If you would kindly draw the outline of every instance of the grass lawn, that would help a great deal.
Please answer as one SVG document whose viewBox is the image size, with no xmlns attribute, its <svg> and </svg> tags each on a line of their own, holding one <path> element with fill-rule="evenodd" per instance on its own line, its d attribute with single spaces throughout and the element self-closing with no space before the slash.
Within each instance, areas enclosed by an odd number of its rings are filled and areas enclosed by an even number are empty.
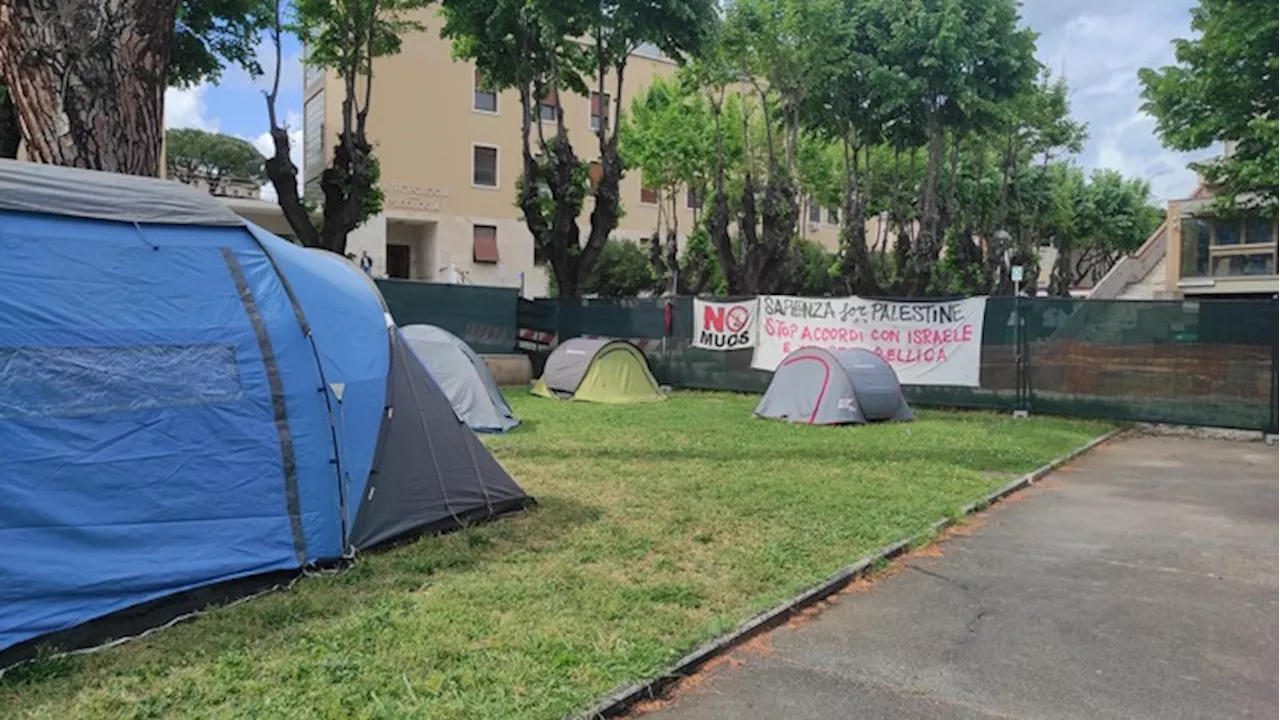
<svg viewBox="0 0 1280 720">
<path fill-rule="evenodd" d="M 1007 481 L 1108 431 L 1106 423 L 1044 418 L 1016 421 L 1002 414 L 923 412 L 916 423 L 838 428 L 792 426 L 751 419 L 756 398 L 723 394 L 679 394 L 664 404 L 623 407 L 560 403 L 515 392 L 512 405 L 525 424 L 512 434 L 485 441 L 541 507 L 526 515 L 364 556 L 346 573 L 301 580 L 293 589 L 222 609 L 134 643 L 91 655 L 41 661 L 0 678 L 0 717 L 83 718 L 99 717 L 558 718 L 582 709 L 618 685 L 651 675 L 697 645 L 803 589 L 881 545 L 913 533 Z"/>
</svg>

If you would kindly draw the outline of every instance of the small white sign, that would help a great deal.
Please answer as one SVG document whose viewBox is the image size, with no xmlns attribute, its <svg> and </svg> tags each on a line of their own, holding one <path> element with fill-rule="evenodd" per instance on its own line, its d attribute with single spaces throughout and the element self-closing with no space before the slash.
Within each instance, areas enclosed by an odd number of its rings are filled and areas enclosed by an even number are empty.
<svg viewBox="0 0 1280 720">
<path fill-rule="evenodd" d="M 1012 282 L 1019 283 L 1023 282 L 1024 274 L 1024 269 L 1022 265 L 1015 265 L 1011 267 L 1011 278 Z"/>
<path fill-rule="evenodd" d="M 713 302 L 694 299 L 694 328 L 693 347 L 708 350 L 729 351 L 756 347 L 758 299 L 738 302 Z"/>
</svg>

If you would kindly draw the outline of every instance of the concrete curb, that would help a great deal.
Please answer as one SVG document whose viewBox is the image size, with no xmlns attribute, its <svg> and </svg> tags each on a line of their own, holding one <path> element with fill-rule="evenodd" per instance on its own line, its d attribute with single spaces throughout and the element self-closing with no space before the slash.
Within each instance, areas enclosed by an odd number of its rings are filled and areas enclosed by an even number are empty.
<svg viewBox="0 0 1280 720">
<path fill-rule="evenodd" d="M 710 660 L 722 655 L 758 635 L 778 627 L 800 611 L 838 592 L 860 577 L 866 574 L 877 564 L 895 559 L 907 551 L 915 537 L 910 537 L 887 545 L 869 554 L 820 583 L 802 592 L 788 601 L 753 617 L 730 632 L 717 638 L 687 654 L 661 674 L 635 684 L 617 689 L 599 701 L 589 710 L 577 717 L 587 720 L 618 717 L 625 714 L 637 703 L 660 698 L 674 684 L 695 673 Z M 1109 432 L 988 494 L 983 500 L 968 505 L 961 509 L 961 516 L 972 515 L 1034 484 L 1050 473 L 1099 446 L 1127 432 L 1123 427 Z M 952 518 L 942 518 L 932 525 L 934 534 L 957 522 Z"/>
</svg>

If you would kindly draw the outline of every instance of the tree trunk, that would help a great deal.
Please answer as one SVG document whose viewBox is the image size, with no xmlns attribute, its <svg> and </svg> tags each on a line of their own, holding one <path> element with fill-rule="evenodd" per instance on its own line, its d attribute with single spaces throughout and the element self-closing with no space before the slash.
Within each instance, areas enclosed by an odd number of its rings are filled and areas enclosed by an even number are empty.
<svg viewBox="0 0 1280 720">
<path fill-rule="evenodd" d="M 865 200 L 866 194 L 860 183 L 858 148 L 851 145 L 847 137 L 842 142 L 846 172 L 844 186 L 843 211 L 845 222 L 840 232 L 844 253 L 842 261 L 842 274 L 849 283 L 853 294 L 871 295 L 878 294 L 875 271 L 868 251 L 866 233 Z"/>
<path fill-rule="evenodd" d="M 16 109 L 6 88 L 0 85 L 0 158 L 13 159 L 17 157 L 21 139 L 21 129 Z"/>
<path fill-rule="evenodd" d="M 87 0 L 0 0 L 0 76 L 6 78 L 17 110 L 28 157 L 33 161 L 137 175 L 158 176 L 161 171 L 164 105 L 170 47 L 176 21 L 177 0 L 116 0 L 104 3 Z"/>
<path fill-rule="evenodd" d="M 936 110 L 929 113 L 928 124 L 930 130 L 926 161 L 926 171 L 922 195 L 919 221 L 921 228 L 919 239 L 914 248 L 914 255 L 908 269 L 909 273 L 907 287 L 908 295 L 917 296 L 924 295 L 928 290 L 934 262 L 938 259 L 941 247 L 938 236 L 939 214 L 937 187 L 944 154 L 943 126 Z"/>
<path fill-rule="evenodd" d="M 711 209 L 706 218 L 706 224 L 709 238 L 715 250 L 725 278 L 728 292 L 735 295 L 743 292 L 742 271 L 733 251 L 729 230 L 729 213 L 727 193 L 725 185 L 726 161 L 721 111 L 723 95 L 721 90 L 721 101 L 712 100 L 711 104 L 716 144 L 716 163 L 714 181 L 714 197 Z"/>
</svg>

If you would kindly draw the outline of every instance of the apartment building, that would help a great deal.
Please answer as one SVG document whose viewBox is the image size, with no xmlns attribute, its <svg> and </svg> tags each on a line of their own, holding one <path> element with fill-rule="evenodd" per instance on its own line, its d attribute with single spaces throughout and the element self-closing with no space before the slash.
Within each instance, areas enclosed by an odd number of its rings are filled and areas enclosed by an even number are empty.
<svg viewBox="0 0 1280 720">
<path fill-rule="evenodd" d="M 386 196 L 383 211 L 349 235 L 348 252 L 371 256 L 375 276 L 522 288 L 528 298 L 547 294 L 547 271 L 535 259 L 532 239 L 515 204 L 516 182 L 521 170 L 521 109 L 517 92 L 487 93 L 474 66 L 451 59 L 449 41 L 439 38 L 441 19 L 427 10 L 418 18 L 427 29 L 404 38 L 402 53 L 375 61 L 372 111 L 369 116 L 369 133 L 381 166 L 381 188 Z M 308 68 L 304 77 L 304 181 L 312 193 L 335 143 L 343 91 L 337 76 Z M 614 237 L 636 239 L 650 237 L 658 222 L 657 195 L 643 187 L 639 171 L 626 174 L 621 189 L 625 214 Z M 616 98 L 565 94 L 557 98 L 578 155 L 589 160 L 596 143 L 591 134 L 603 111 Z M 657 78 L 673 74 L 677 65 L 654 48 L 640 48 L 627 63 L 623 110 Z M 805 205 L 799 232 L 833 250 L 837 247 L 839 213 Z M 683 233 L 694 227 L 701 200 L 688 192 L 680 204 L 679 227 Z M 537 110 L 541 122 L 554 124 L 553 98 Z M 586 235 L 592 201 L 588 199 L 579 224 Z"/>
</svg>

